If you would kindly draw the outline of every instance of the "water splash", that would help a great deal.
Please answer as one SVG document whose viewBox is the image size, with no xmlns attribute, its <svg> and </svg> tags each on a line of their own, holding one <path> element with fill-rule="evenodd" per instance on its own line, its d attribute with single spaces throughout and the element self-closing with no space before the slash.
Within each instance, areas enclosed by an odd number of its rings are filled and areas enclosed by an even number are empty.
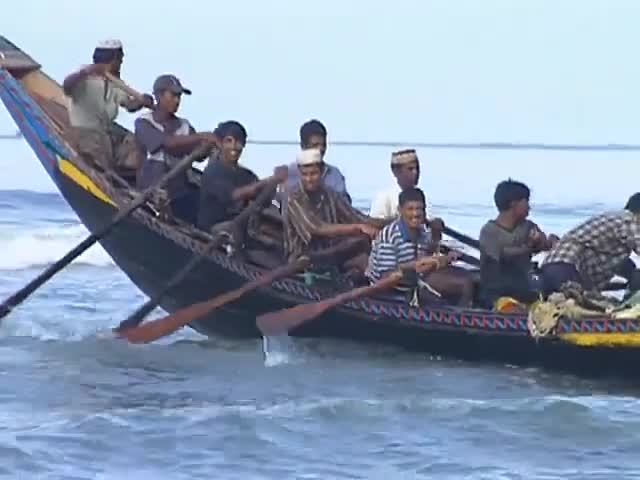
<svg viewBox="0 0 640 480">
<path fill-rule="evenodd" d="M 291 339 L 287 334 L 272 336 L 262 336 L 263 353 L 265 357 L 265 366 L 270 367 L 293 363 L 292 362 L 295 351 L 295 347 Z"/>
</svg>

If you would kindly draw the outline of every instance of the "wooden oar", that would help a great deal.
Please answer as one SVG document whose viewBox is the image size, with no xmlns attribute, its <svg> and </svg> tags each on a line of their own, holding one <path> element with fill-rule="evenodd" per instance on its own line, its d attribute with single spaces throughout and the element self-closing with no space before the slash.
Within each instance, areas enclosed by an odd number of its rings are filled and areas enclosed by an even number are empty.
<svg viewBox="0 0 640 480">
<path fill-rule="evenodd" d="M 145 101 L 144 95 L 128 85 L 123 80 L 109 72 L 105 72 L 105 77 L 114 85 L 122 90 L 126 93 L 135 98 L 141 102 Z"/>
<path fill-rule="evenodd" d="M 471 237 L 467 235 L 450 228 L 445 225 L 442 232 L 468 246 L 480 250 L 480 244 L 478 240 Z"/>
<path fill-rule="evenodd" d="M 147 315 L 157 307 L 164 296 L 186 278 L 186 277 L 209 253 L 214 251 L 224 243 L 226 236 L 221 233 L 211 242 L 207 248 L 204 256 L 196 255 L 186 264 L 152 297 L 135 311 L 126 319 L 122 321 L 113 331 L 118 331 L 133 327 L 141 323 Z M 273 195 L 277 186 L 274 181 L 272 186 L 266 185 L 254 201 L 249 204 L 230 224 L 228 230 L 232 232 L 239 231 L 249 219 L 250 216 L 263 206 L 267 199 Z"/>
<path fill-rule="evenodd" d="M 38 276 L 3 302 L 0 306 L 0 319 L 3 318 L 47 281 L 66 266 L 109 233 L 132 213 L 150 199 L 156 190 L 163 187 L 171 180 L 190 167 L 194 159 L 206 154 L 210 147 L 205 144 L 183 159 L 153 185 L 141 193 L 130 203 L 118 212 L 109 223 L 97 231 L 91 234 L 59 260 L 50 266 Z"/>
<path fill-rule="evenodd" d="M 261 315 L 257 318 L 256 323 L 260 331 L 265 335 L 278 335 L 283 334 L 299 326 L 316 318 L 332 308 L 343 303 L 390 289 L 399 283 L 403 277 L 401 272 L 394 272 L 383 278 L 374 284 L 357 288 L 318 302 L 299 305 L 286 309 Z"/>
<path fill-rule="evenodd" d="M 265 286 L 279 279 L 284 278 L 303 269 L 308 265 L 323 262 L 331 263 L 331 259 L 344 253 L 352 250 L 363 240 L 362 236 L 343 241 L 336 245 L 326 249 L 310 252 L 308 256 L 283 266 L 255 280 L 244 285 L 233 291 L 219 295 L 207 301 L 186 307 L 162 318 L 151 321 L 140 326 L 118 329 L 114 329 L 114 334 L 127 339 L 133 343 L 147 343 L 172 333 L 178 329 L 185 326 L 216 309 L 238 299 L 243 295 L 260 287 Z"/>
<path fill-rule="evenodd" d="M 170 334 L 221 307 L 239 299 L 244 295 L 260 287 L 267 286 L 281 278 L 285 278 L 305 268 L 310 262 L 306 257 L 270 271 L 253 281 L 244 284 L 238 288 L 203 302 L 197 303 L 161 318 L 150 321 L 136 327 L 119 330 L 115 332 L 117 336 L 127 339 L 130 343 L 148 343 Z"/>
</svg>

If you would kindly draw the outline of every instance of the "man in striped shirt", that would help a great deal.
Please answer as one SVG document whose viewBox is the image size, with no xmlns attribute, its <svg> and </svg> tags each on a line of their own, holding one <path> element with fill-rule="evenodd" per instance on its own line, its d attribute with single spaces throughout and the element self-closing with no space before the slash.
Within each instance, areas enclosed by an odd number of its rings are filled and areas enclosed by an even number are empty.
<svg viewBox="0 0 640 480">
<path fill-rule="evenodd" d="M 410 188 L 402 191 L 399 196 L 399 206 L 400 218 L 385 227 L 374 240 L 367 269 L 365 274 L 372 283 L 377 281 L 389 273 L 399 270 L 406 272 L 405 279 L 395 288 L 398 293 L 409 294 L 416 291 L 416 283 L 425 288 L 418 288 L 422 300 L 444 300 L 463 306 L 471 306 L 473 298 L 473 283 L 470 275 L 463 270 L 448 266 L 456 257 L 455 253 L 445 256 L 440 256 L 442 268 L 430 273 L 433 263 L 433 255 L 439 249 L 439 238 L 432 238 L 431 232 L 426 224 L 425 213 L 425 196 L 421 189 Z M 411 271 L 416 271 L 421 279 L 411 278 Z"/>
<path fill-rule="evenodd" d="M 316 149 L 305 149 L 298 154 L 297 161 L 300 177 L 300 186 L 287 196 L 286 210 L 283 214 L 285 237 L 285 250 L 289 259 L 292 260 L 312 250 L 332 247 L 336 238 L 353 236 L 364 234 L 373 238 L 387 222 L 368 217 L 350 205 L 341 194 L 323 185 L 322 175 L 323 169 L 321 152 Z"/>
</svg>

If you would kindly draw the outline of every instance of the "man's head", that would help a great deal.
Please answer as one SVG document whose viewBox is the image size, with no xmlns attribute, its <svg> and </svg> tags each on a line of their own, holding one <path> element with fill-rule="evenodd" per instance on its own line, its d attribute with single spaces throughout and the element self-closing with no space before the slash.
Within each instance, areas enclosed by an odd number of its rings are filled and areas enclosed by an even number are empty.
<svg viewBox="0 0 640 480">
<path fill-rule="evenodd" d="M 300 134 L 300 145 L 303 150 L 308 149 L 316 149 L 320 151 L 320 153 L 323 161 L 327 148 L 327 131 L 324 125 L 319 121 L 315 119 L 312 119 L 301 126 L 299 134 Z"/>
<path fill-rule="evenodd" d="M 625 206 L 625 209 L 635 214 L 640 214 L 640 192 L 639 192 L 632 195 Z"/>
<path fill-rule="evenodd" d="M 223 161 L 227 164 L 236 165 L 238 162 L 245 146 L 247 138 L 247 132 L 243 125 L 236 121 L 232 120 L 220 123 L 215 130 L 215 133 L 221 141 L 221 152 Z"/>
<path fill-rule="evenodd" d="M 500 213 L 510 212 L 517 221 L 526 219 L 529 213 L 530 207 L 529 203 L 530 195 L 530 189 L 523 183 L 509 179 L 499 183 L 495 189 L 494 198 L 495 205 Z"/>
<path fill-rule="evenodd" d="M 392 172 L 396 178 L 399 186 L 403 190 L 417 186 L 420 174 L 419 159 L 414 149 L 407 149 L 393 152 L 391 159 L 391 168 Z"/>
<path fill-rule="evenodd" d="M 178 111 L 182 94 L 191 95 L 192 91 L 184 87 L 176 76 L 169 74 L 164 74 L 156 78 L 153 87 L 153 93 L 157 101 L 158 108 L 169 113 L 174 114 Z"/>
<path fill-rule="evenodd" d="M 412 187 L 403 190 L 399 195 L 399 211 L 401 219 L 409 228 L 416 229 L 425 223 L 425 195 L 421 189 Z"/>
<path fill-rule="evenodd" d="M 322 155 L 319 149 L 312 148 L 310 149 L 304 149 L 299 152 L 296 160 L 300 174 L 300 181 L 305 192 L 310 193 L 316 192 L 321 188 L 322 180 Z"/>
<path fill-rule="evenodd" d="M 95 48 L 93 54 L 93 64 L 109 64 L 109 72 L 114 75 L 119 77 L 124 56 L 124 53 L 122 43 L 118 40 L 110 39 L 99 42 Z"/>
</svg>

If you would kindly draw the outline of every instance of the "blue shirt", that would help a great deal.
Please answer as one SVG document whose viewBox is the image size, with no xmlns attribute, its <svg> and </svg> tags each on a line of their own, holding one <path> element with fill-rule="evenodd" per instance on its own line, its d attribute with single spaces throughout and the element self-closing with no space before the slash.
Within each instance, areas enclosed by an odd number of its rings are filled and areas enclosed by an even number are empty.
<svg viewBox="0 0 640 480">
<path fill-rule="evenodd" d="M 427 227 L 423 225 L 419 235 L 415 242 L 411 239 L 408 228 L 401 218 L 384 227 L 379 233 L 373 243 L 368 265 L 365 274 L 372 283 L 380 280 L 387 273 L 397 270 L 400 264 L 415 261 L 417 258 L 430 255 L 431 234 Z M 395 289 L 404 293 L 409 290 L 408 286 L 400 284 Z"/>
</svg>

